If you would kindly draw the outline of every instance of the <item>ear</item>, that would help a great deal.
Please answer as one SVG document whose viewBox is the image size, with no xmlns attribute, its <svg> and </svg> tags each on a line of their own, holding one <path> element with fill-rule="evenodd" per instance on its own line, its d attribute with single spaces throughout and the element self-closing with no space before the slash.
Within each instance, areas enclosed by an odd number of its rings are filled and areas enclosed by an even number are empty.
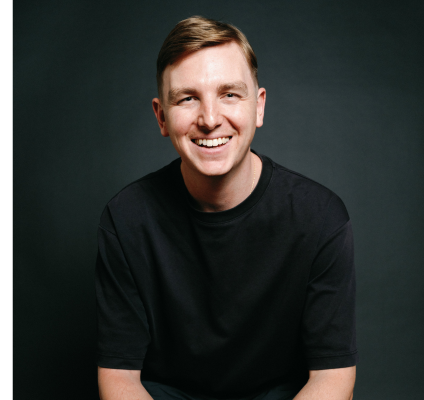
<svg viewBox="0 0 424 400">
<path fill-rule="evenodd" d="M 263 124 L 265 106 L 266 98 L 266 92 L 265 88 L 260 88 L 259 90 L 258 88 L 257 102 L 257 106 L 256 104 L 257 110 L 256 127 L 258 128 L 262 126 Z"/>
<path fill-rule="evenodd" d="M 164 111 L 161 102 L 159 98 L 154 98 L 152 101 L 153 110 L 154 112 L 159 125 L 162 136 L 166 137 L 169 136 L 166 125 Z"/>
</svg>

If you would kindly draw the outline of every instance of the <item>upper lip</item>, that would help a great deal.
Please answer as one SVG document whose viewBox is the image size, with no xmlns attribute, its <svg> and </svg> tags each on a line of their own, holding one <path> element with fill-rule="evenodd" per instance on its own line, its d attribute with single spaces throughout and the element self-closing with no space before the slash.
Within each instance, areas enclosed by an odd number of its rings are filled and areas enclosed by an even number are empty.
<svg viewBox="0 0 424 400">
<path fill-rule="evenodd" d="M 224 136 L 210 137 L 197 137 L 190 139 L 193 140 L 198 140 L 202 139 L 211 140 L 222 138 L 228 137 L 232 137 L 232 135 L 222 135 Z"/>
</svg>

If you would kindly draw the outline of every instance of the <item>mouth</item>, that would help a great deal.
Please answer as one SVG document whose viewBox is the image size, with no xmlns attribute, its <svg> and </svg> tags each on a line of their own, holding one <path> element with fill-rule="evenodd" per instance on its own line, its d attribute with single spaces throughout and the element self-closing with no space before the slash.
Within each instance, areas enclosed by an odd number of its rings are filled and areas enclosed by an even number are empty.
<svg viewBox="0 0 424 400">
<path fill-rule="evenodd" d="M 228 137 L 217 138 L 213 139 L 192 139 L 192 142 L 196 144 L 197 146 L 202 147 L 208 147 L 210 148 L 223 146 L 231 140 L 232 136 L 228 136 Z"/>
</svg>

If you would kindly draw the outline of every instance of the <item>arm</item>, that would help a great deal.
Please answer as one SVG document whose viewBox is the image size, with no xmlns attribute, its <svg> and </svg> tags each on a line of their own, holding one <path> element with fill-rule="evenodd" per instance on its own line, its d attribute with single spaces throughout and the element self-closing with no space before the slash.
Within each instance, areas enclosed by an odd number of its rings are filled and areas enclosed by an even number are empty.
<svg viewBox="0 0 424 400">
<path fill-rule="evenodd" d="M 98 324 L 97 351 L 98 379 L 100 399 L 105 400 L 152 400 L 144 389 L 140 381 L 140 371 L 143 367 L 143 359 L 150 340 L 149 328 L 143 303 L 139 295 L 138 289 L 120 242 L 115 231 L 107 208 L 102 216 L 102 222 L 105 227 L 100 226 L 98 235 L 99 245 L 95 277 L 97 304 L 97 320 Z"/>
<path fill-rule="evenodd" d="M 356 366 L 351 367 L 323 370 L 313 370 L 309 371 L 309 379 L 307 383 L 294 399 L 295 400 L 351 400 L 353 397 L 353 391 L 356 375 Z"/>
<path fill-rule="evenodd" d="M 140 370 L 125 370 L 104 368 L 98 367 L 98 375 L 99 395 L 101 400 L 153 400 L 149 393 L 146 390 L 141 383 L 140 378 Z"/>
<path fill-rule="evenodd" d="M 333 197 L 332 202 L 328 207 L 326 220 L 322 228 L 321 235 L 315 258 L 312 265 L 307 288 L 307 298 L 303 316 L 302 335 L 306 363 L 309 370 L 309 381 L 294 399 L 299 400 L 309 399 L 313 400 L 318 399 L 351 400 L 355 379 L 358 358 L 356 345 L 355 312 L 355 276 L 352 227 L 346 209 L 339 198 Z"/>
</svg>

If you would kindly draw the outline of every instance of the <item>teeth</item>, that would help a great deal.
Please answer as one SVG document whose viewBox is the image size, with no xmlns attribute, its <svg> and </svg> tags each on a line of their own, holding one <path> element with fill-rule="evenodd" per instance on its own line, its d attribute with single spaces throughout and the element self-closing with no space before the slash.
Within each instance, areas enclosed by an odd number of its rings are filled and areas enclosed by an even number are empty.
<svg viewBox="0 0 424 400">
<path fill-rule="evenodd" d="M 225 144 L 231 139 L 228 137 L 222 137 L 224 138 L 210 139 L 198 139 L 194 140 L 195 143 L 200 146 L 200 145 L 208 147 L 215 147 L 224 144 Z"/>
</svg>

